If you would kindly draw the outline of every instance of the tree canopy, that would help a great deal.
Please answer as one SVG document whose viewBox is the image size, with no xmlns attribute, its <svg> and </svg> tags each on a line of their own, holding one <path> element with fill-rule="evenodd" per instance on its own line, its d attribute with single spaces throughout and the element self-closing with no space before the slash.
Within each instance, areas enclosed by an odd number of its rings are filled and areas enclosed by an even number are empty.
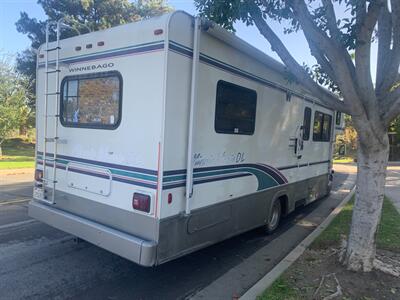
<svg viewBox="0 0 400 300">
<path fill-rule="evenodd" d="M 0 59 L 0 157 L 2 153 L 1 145 L 5 139 L 9 137 L 15 130 L 19 129 L 20 125 L 25 123 L 30 114 L 30 109 L 28 106 L 29 92 L 27 79 L 23 76 L 17 73 L 10 60 L 5 54 Z"/>
</svg>

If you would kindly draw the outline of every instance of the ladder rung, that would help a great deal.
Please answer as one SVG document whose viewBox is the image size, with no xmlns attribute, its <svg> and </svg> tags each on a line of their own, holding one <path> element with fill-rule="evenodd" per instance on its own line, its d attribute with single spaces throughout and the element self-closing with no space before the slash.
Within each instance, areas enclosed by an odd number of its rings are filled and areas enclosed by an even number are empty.
<svg viewBox="0 0 400 300">
<path fill-rule="evenodd" d="M 49 71 L 45 72 L 48 74 L 60 72 L 62 71 L 60 69 L 57 69 Z"/>
<path fill-rule="evenodd" d="M 55 137 L 51 138 L 45 138 L 45 142 L 55 142 L 60 138 L 58 137 Z"/>
<path fill-rule="evenodd" d="M 45 161 L 48 162 L 56 162 L 56 159 L 52 158 L 46 158 Z"/>
<path fill-rule="evenodd" d="M 47 117 L 60 117 L 60 115 L 58 114 L 54 114 L 56 115 L 44 115 Z"/>
<path fill-rule="evenodd" d="M 58 50 L 62 48 L 58 46 L 57 47 L 51 48 L 44 50 L 48 52 Z"/>
<path fill-rule="evenodd" d="M 49 96 L 50 95 L 60 95 L 60 92 L 54 92 L 52 93 L 46 93 L 45 95 Z"/>
<path fill-rule="evenodd" d="M 42 179 L 43 182 L 56 184 L 58 182 L 56 180 L 52 180 L 43 178 Z"/>
</svg>

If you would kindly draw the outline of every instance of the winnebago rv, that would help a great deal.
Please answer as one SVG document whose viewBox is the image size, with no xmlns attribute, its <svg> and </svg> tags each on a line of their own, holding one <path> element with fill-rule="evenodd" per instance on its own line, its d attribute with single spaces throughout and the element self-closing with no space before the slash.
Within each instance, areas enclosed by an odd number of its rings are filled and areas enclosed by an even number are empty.
<svg viewBox="0 0 400 300">
<path fill-rule="evenodd" d="M 234 35 L 211 23 L 191 16 L 181 10 L 158 17 L 61 40 L 59 33 L 57 40 L 42 45 L 38 53 L 37 74 L 37 138 L 34 198 L 29 205 L 30 216 L 144 266 L 157 265 L 262 225 L 270 232 L 277 227 L 281 216 L 292 212 L 297 205 L 309 203 L 330 193 L 332 142 L 335 132 L 335 112 L 322 104 L 301 86 L 287 81 L 284 67 Z M 64 26 L 58 22 L 58 33 Z"/>
</svg>

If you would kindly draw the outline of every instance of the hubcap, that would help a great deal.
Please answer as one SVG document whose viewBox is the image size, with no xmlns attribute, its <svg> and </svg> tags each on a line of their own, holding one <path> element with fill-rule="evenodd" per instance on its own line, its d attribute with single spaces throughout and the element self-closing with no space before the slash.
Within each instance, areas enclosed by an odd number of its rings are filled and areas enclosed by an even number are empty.
<svg viewBox="0 0 400 300">
<path fill-rule="evenodd" d="M 272 214 L 270 220 L 269 224 L 270 228 L 275 228 L 276 224 L 277 225 L 279 218 L 279 209 L 278 205 L 274 205 Z"/>
</svg>

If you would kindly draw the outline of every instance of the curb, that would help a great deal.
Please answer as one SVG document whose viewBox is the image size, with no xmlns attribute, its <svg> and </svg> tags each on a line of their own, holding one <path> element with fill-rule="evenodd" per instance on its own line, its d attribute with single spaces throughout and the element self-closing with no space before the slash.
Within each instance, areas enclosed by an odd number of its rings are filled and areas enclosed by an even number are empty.
<svg viewBox="0 0 400 300">
<path fill-rule="evenodd" d="M 324 221 L 297 246 L 268 273 L 262 278 L 254 285 L 243 295 L 238 300 L 253 300 L 263 293 L 267 288 L 271 286 L 273 282 L 281 276 L 304 252 L 308 247 L 322 232 L 342 210 L 346 204 L 347 204 L 354 194 L 356 189 L 355 184 L 353 187 L 343 200 L 340 203 L 328 216 Z"/>
</svg>

